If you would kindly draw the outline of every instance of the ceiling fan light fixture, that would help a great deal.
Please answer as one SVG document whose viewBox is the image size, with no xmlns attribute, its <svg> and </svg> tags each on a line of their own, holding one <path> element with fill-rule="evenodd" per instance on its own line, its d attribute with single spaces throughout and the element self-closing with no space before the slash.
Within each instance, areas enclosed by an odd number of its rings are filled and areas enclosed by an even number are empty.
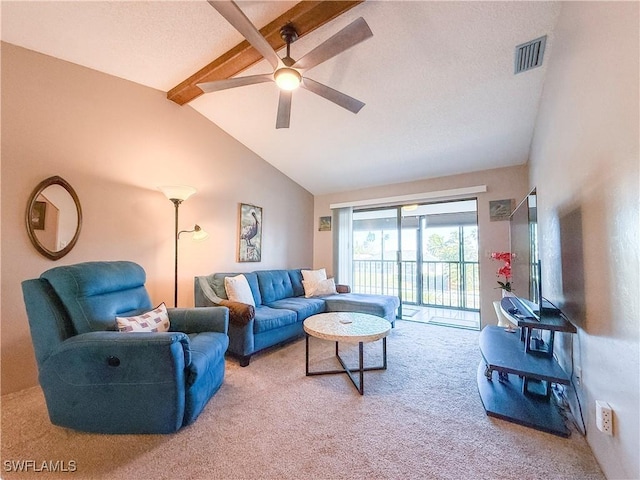
<svg viewBox="0 0 640 480">
<path fill-rule="evenodd" d="M 283 90 L 290 91 L 294 90 L 299 87 L 302 80 L 300 73 L 296 70 L 292 68 L 288 67 L 284 67 L 277 70 L 274 74 L 274 78 L 275 82 L 279 88 Z"/>
</svg>

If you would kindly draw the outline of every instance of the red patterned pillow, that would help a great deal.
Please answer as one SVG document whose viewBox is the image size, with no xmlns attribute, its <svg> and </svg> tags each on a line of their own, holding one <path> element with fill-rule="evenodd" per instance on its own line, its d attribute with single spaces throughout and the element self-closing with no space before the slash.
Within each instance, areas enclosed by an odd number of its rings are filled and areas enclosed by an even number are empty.
<svg viewBox="0 0 640 480">
<path fill-rule="evenodd" d="M 119 332 L 164 332 L 169 331 L 170 323 L 166 307 L 164 303 L 162 303 L 155 309 L 140 315 L 128 317 L 116 317 Z"/>
</svg>

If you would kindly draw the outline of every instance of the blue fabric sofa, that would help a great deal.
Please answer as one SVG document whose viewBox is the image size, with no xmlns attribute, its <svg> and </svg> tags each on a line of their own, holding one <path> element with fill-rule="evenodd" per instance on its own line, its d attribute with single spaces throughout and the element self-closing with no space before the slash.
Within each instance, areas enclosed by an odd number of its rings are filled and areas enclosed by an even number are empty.
<svg viewBox="0 0 640 480">
<path fill-rule="evenodd" d="M 39 381 L 45 396 L 50 419 L 53 424 L 87 432 L 112 433 L 169 433 L 193 422 L 223 382 L 225 370 L 225 355 L 228 345 L 228 309 L 221 307 L 201 309 L 189 308 L 168 309 L 170 328 L 169 332 L 135 332 L 127 333 L 116 331 L 116 316 L 130 317 L 154 309 L 144 286 L 146 276 L 141 266 L 131 262 L 89 262 L 47 270 L 39 278 L 23 281 L 22 287 L 39 373 Z"/>
<path fill-rule="evenodd" d="M 243 273 L 248 281 L 256 307 L 229 301 L 225 292 L 224 277 L 239 275 L 235 273 L 216 273 L 206 276 L 199 276 L 195 278 L 194 290 L 196 307 L 202 307 L 223 305 L 230 308 L 229 339 L 229 352 L 239 358 L 241 367 L 249 364 L 251 355 L 261 350 L 298 337 L 303 334 L 303 322 L 309 316 L 320 313 L 336 311 L 346 311 L 372 314 L 387 319 L 394 327 L 399 300 L 396 296 L 341 293 L 321 297 L 305 298 L 301 269 L 267 270 Z"/>
</svg>

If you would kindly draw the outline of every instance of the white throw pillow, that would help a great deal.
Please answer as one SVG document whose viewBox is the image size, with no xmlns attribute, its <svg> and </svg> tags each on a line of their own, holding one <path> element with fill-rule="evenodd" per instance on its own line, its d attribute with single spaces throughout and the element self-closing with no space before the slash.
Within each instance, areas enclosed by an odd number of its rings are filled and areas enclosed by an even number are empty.
<svg viewBox="0 0 640 480">
<path fill-rule="evenodd" d="M 229 300 L 251 305 L 255 307 L 255 301 L 246 277 L 242 274 L 232 277 L 225 277 L 224 282 L 226 294 Z"/>
<path fill-rule="evenodd" d="M 169 331 L 170 325 L 168 314 L 165 304 L 163 303 L 156 308 L 150 311 L 140 315 L 128 317 L 116 317 L 117 326 L 120 332 L 164 332 Z"/>
<path fill-rule="evenodd" d="M 337 292 L 334 279 L 330 277 L 329 279 L 325 279 L 315 284 L 313 288 L 307 287 L 305 282 L 303 279 L 303 285 L 305 289 L 305 297 L 308 298 L 316 296 L 320 296 L 327 295 L 336 294 Z"/>
<path fill-rule="evenodd" d="M 316 270 L 301 270 L 302 275 L 303 279 L 303 285 L 305 292 L 305 297 L 309 298 L 314 295 L 313 292 L 315 292 L 318 283 L 322 281 L 327 279 L 326 270 L 323 268 Z"/>
</svg>

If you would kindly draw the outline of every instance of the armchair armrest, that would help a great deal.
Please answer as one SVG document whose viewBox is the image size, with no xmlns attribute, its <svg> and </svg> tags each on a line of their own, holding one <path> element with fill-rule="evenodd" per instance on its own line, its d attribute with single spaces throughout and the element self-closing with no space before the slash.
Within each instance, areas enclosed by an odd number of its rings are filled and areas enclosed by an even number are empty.
<svg viewBox="0 0 640 480">
<path fill-rule="evenodd" d="M 171 326 L 171 331 L 189 333 L 213 332 L 228 333 L 229 313 L 228 308 L 219 306 L 217 307 L 179 308 L 169 308 L 167 309 Z"/>
<path fill-rule="evenodd" d="M 253 305 L 227 300 L 221 300 L 221 304 L 229 309 L 229 322 L 241 326 L 248 324 L 255 316 L 255 308 Z"/>
<path fill-rule="evenodd" d="M 82 334 L 70 338 L 58 345 L 44 363 L 40 375 L 55 375 L 67 384 L 76 385 L 121 384 L 125 385 L 136 384 L 164 384 L 174 380 L 179 386 L 185 367 L 191 363 L 190 341 L 186 334 L 178 332 L 141 332 L 127 333 L 111 331 L 101 331 Z"/>
</svg>

